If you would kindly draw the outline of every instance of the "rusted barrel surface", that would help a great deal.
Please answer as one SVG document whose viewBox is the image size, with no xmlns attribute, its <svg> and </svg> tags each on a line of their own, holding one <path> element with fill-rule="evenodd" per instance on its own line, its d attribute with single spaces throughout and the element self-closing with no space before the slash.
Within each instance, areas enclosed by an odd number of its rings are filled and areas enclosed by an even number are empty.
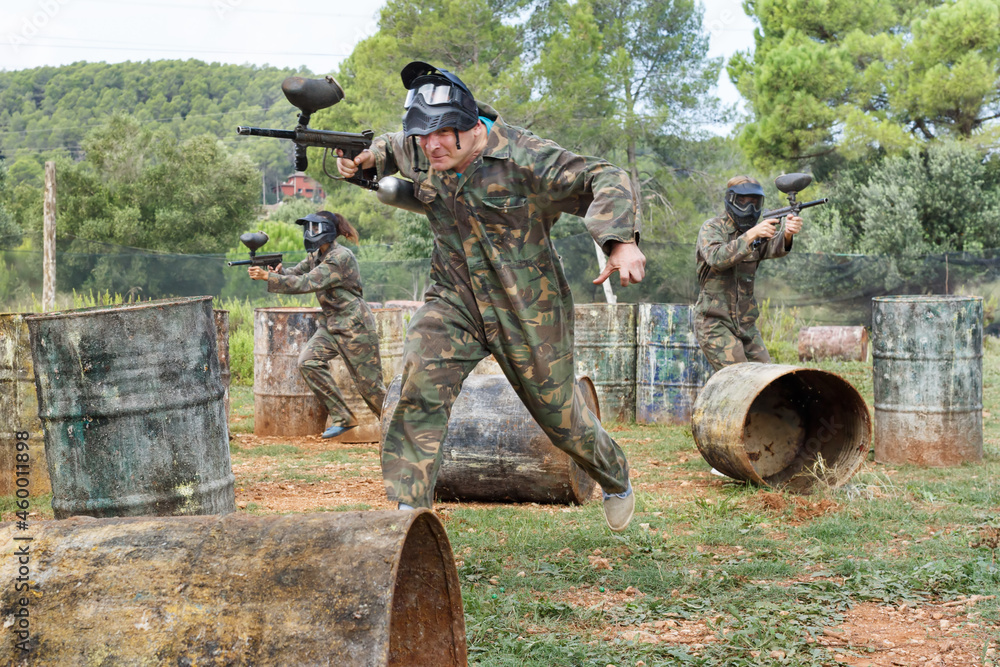
<svg viewBox="0 0 1000 667">
<path fill-rule="evenodd" d="M 380 439 L 380 421 L 370 409 L 358 390 L 342 359 L 338 356 L 331 363 L 334 380 L 344 397 L 347 404 L 359 421 L 358 426 L 347 431 L 336 439 L 337 442 L 354 443 L 378 443 Z M 373 311 L 378 335 L 384 382 L 387 386 L 394 376 L 402 372 L 402 351 L 406 333 L 405 310 L 401 308 L 386 308 Z"/>
<path fill-rule="evenodd" d="M 692 306 L 686 305 L 663 304 L 639 304 L 637 329 L 636 394 L 636 421 L 640 423 L 685 424 L 690 421 L 692 408 L 700 390 L 711 374 L 711 368 L 695 337 Z"/>
<path fill-rule="evenodd" d="M 52 508 L 57 519 L 73 515 L 116 516 L 225 513 L 236 510 L 229 452 L 228 433 L 216 345 L 216 331 L 210 296 L 146 302 L 134 305 L 94 308 L 25 317 L 29 328 L 41 421 L 45 424 L 46 449 L 53 493 Z"/>
<path fill-rule="evenodd" d="M 231 413 L 230 392 L 231 377 L 230 364 L 229 339 L 229 310 L 216 309 L 213 311 L 215 320 L 217 339 L 217 348 L 220 370 L 220 377 L 225 388 L 224 401 L 227 417 Z"/>
<path fill-rule="evenodd" d="M 321 308 L 289 307 L 255 308 L 254 320 L 254 434 L 264 436 L 282 435 L 287 436 L 317 435 L 325 429 L 328 415 L 325 407 L 307 385 L 298 368 L 298 357 L 320 325 L 325 322 Z"/>
<path fill-rule="evenodd" d="M 38 415 L 38 406 L 29 338 L 29 331 L 23 314 L 11 313 L 0 313 L 0 495 L 14 495 L 19 487 L 25 489 L 29 496 L 43 495 L 51 491 L 44 446 L 43 427 Z M 18 442 L 27 443 L 27 452 L 18 450 Z M 19 452 L 22 456 L 18 462 Z"/>
<path fill-rule="evenodd" d="M 846 361 L 866 361 L 868 356 L 868 344 L 869 338 L 866 328 L 862 326 L 817 326 L 800 328 L 798 339 L 798 356 L 800 361 L 824 360 L 828 359 Z"/>
<path fill-rule="evenodd" d="M 15 541 L 20 534 L 10 522 L 0 527 L 0 574 L 5 582 L 0 598 L 16 624 L 4 631 L 0 645 L 0 663 L 7 665 L 207 665 L 412 667 L 418 665 L 457 667 L 467 665 L 464 622 L 459 582 L 446 532 L 434 513 L 422 510 L 411 512 L 346 512 L 299 515 L 101 519 L 76 518 L 66 521 L 32 523 L 32 542 Z M 28 597 L 30 652 L 16 648 L 18 599 Z M 31 593 L 15 591 L 19 562 L 13 554 L 27 543 Z"/>
<path fill-rule="evenodd" d="M 701 454 L 714 468 L 736 479 L 806 493 L 819 481 L 835 487 L 847 482 L 863 463 L 871 444 L 871 422 L 867 406 L 855 388 L 838 375 L 825 371 L 786 365 L 743 363 L 723 368 L 712 376 L 703 388 L 695 404 L 691 422 L 693 436 Z"/>
<path fill-rule="evenodd" d="M 467 377 L 450 416 L 447 434 L 442 444 L 442 463 L 435 489 L 436 498 L 447 500 L 499 502 L 584 503 L 592 496 L 595 483 L 568 455 L 555 447 L 530 415 L 506 378 L 501 375 L 473 375 Z M 383 437 L 400 396 L 401 376 L 397 376 L 389 386 L 382 416 Z M 593 385 L 588 378 L 578 378 L 578 385 L 590 410 L 599 418 L 600 411 Z"/>
<path fill-rule="evenodd" d="M 982 338 L 983 298 L 940 295 L 880 297 L 873 299 L 873 360 L 876 461 L 888 463 L 907 463 L 929 466 L 948 466 L 981 461 L 983 456 L 982 399 Z"/>
<path fill-rule="evenodd" d="M 635 421 L 636 399 L 636 318 L 637 308 L 635 304 L 581 304 L 574 308 L 575 360 L 577 375 L 591 377 L 606 420 L 629 422 Z"/>
</svg>

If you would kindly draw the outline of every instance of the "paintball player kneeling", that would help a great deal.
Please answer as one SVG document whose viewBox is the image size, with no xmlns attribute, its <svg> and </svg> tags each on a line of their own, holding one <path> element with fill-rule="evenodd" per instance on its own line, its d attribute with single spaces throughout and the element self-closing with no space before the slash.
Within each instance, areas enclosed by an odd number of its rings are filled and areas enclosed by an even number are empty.
<svg viewBox="0 0 1000 667">
<path fill-rule="evenodd" d="M 352 252 L 335 241 L 338 235 L 357 243 L 359 233 L 340 215 L 325 211 L 320 211 L 295 221 L 302 227 L 307 258 L 291 269 L 283 270 L 280 263 L 274 271 L 252 266 L 248 270 L 253 280 L 267 280 L 269 292 L 291 294 L 315 292 L 325 319 L 299 356 L 298 367 L 305 381 L 329 412 L 333 424 L 322 433 L 323 438 L 335 437 L 356 426 L 359 422 L 346 403 L 332 376 L 329 361 L 337 356 L 341 356 L 362 397 L 374 414 L 380 416 L 386 390 L 383 381 L 378 337 L 374 317 L 363 296 L 358 263 Z"/>
<path fill-rule="evenodd" d="M 794 235 L 801 231 L 802 218 L 789 214 L 783 227 L 778 218 L 769 218 L 759 222 L 765 193 L 758 181 L 746 176 L 737 176 L 728 181 L 725 197 L 725 214 L 708 220 L 702 225 L 697 240 L 696 259 L 700 293 L 694 309 L 695 332 L 700 346 L 715 372 L 726 366 L 749 361 L 767 363 L 771 360 L 756 324 L 759 312 L 754 296 L 754 281 L 758 264 L 763 260 L 785 256 L 791 249 Z"/>
<path fill-rule="evenodd" d="M 646 258 L 638 248 L 637 201 L 628 173 L 601 159 L 576 155 L 525 130 L 505 123 L 492 108 L 475 100 L 466 85 L 455 75 L 422 62 L 412 62 L 400 72 L 407 93 L 402 131 L 381 136 L 352 160 L 338 159 L 340 174 L 352 178 L 360 168 L 375 169 L 379 178 L 398 172 L 413 181 L 415 196 L 423 205 L 434 239 L 431 266 L 432 283 L 406 332 L 401 397 L 389 422 L 381 457 L 387 496 L 402 508 L 431 507 L 450 411 L 463 382 L 479 361 L 492 353 L 521 400 L 553 444 L 565 452 L 603 487 L 605 517 L 612 531 L 624 530 L 633 516 L 634 500 L 626 456 L 586 405 L 575 379 L 573 348 L 573 304 L 570 290 L 549 232 L 562 213 L 579 214 L 609 261 L 594 283 L 601 283 L 617 270 L 623 287 L 642 280 Z"/>
</svg>

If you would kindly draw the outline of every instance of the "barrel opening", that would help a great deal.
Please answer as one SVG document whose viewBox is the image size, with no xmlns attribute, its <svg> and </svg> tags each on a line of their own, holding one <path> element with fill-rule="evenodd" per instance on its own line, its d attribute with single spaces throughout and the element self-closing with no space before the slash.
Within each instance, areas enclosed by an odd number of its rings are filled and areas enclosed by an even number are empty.
<svg viewBox="0 0 1000 667">
<path fill-rule="evenodd" d="M 392 603 L 388 667 L 408 667 L 416 665 L 462 666 L 466 664 L 466 646 L 463 609 L 459 583 L 450 545 L 443 528 L 430 512 L 420 512 L 411 525 L 401 551 L 395 579 Z"/>
<path fill-rule="evenodd" d="M 754 399 L 747 413 L 744 425 L 744 447 L 753 468 L 766 484 L 804 493 L 820 479 L 834 487 L 846 482 L 863 462 L 869 448 L 871 427 L 867 407 L 855 389 L 840 377 L 823 371 L 800 369 L 776 379 L 764 387 Z"/>
</svg>

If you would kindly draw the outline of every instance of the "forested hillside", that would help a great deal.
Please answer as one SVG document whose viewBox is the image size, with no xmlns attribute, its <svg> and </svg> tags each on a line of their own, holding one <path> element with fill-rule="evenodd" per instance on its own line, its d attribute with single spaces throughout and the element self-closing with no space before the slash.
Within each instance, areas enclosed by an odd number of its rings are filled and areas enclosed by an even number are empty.
<svg viewBox="0 0 1000 667">
<path fill-rule="evenodd" d="M 76 159 L 82 158 L 82 140 L 90 131 L 107 125 L 114 113 L 126 113 L 147 126 L 165 130 L 180 141 L 206 134 L 221 138 L 230 149 L 238 148 L 261 168 L 269 188 L 292 171 L 291 147 L 276 141 L 255 141 L 236 136 L 236 125 L 293 127 L 297 111 L 286 101 L 280 90 L 281 81 L 292 74 L 311 75 L 307 70 L 291 70 L 246 65 L 210 64 L 195 60 L 165 60 L 113 64 L 80 62 L 60 67 L 47 67 L 0 73 L 0 155 L 5 160 L 12 185 L 41 179 L 43 161 L 65 153 Z"/>
</svg>

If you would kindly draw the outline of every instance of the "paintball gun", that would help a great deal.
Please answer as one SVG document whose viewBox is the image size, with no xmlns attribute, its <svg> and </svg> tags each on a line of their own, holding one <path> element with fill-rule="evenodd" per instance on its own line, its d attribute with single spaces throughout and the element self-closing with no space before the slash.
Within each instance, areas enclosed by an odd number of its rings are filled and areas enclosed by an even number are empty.
<svg viewBox="0 0 1000 667">
<path fill-rule="evenodd" d="M 330 150 L 341 149 L 345 158 L 352 159 L 371 145 L 374 134 L 370 129 L 355 133 L 312 129 L 308 127 L 312 113 L 338 104 L 344 97 L 344 91 L 332 76 L 327 76 L 323 79 L 308 79 L 300 77 L 287 77 L 282 84 L 282 91 L 290 103 L 299 109 L 298 124 L 294 130 L 286 130 L 238 126 L 237 133 L 244 136 L 258 136 L 292 140 L 295 145 L 295 170 L 304 171 L 308 168 L 307 147 L 324 147 L 322 170 L 330 179 L 343 180 L 377 192 L 378 199 L 383 203 L 419 213 L 426 213 L 425 207 L 413 196 L 413 183 L 393 177 L 386 177 L 378 181 L 360 174 L 350 179 L 328 173 L 326 165 L 327 155 Z"/>
<path fill-rule="evenodd" d="M 812 176 L 804 173 L 794 173 L 790 174 L 783 174 L 775 179 L 775 185 L 780 192 L 787 194 L 789 206 L 766 211 L 761 214 L 761 219 L 780 218 L 789 215 L 798 215 L 802 209 L 828 203 L 828 198 L 823 198 L 806 202 L 797 202 L 796 197 L 797 193 L 812 183 Z M 752 245 L 755 249 L 766 240 L 758 238 Z"/>
<path fill-rule="evenodd" d="M 227 262 L 228 266 L 241 266 L 245 265 L 263 267 L 272 270 L 282 263 L 282 254 L 278 253 L 263 255 L 257 255 L 256 252 L 259 248 L 266 244 L 269 239 L 268 235 L 261 231 L 253 233 L 246 233 L 240 236 L 240 240 L 249 250 L 250 260 L 240 260 Z"/>
</svg>

